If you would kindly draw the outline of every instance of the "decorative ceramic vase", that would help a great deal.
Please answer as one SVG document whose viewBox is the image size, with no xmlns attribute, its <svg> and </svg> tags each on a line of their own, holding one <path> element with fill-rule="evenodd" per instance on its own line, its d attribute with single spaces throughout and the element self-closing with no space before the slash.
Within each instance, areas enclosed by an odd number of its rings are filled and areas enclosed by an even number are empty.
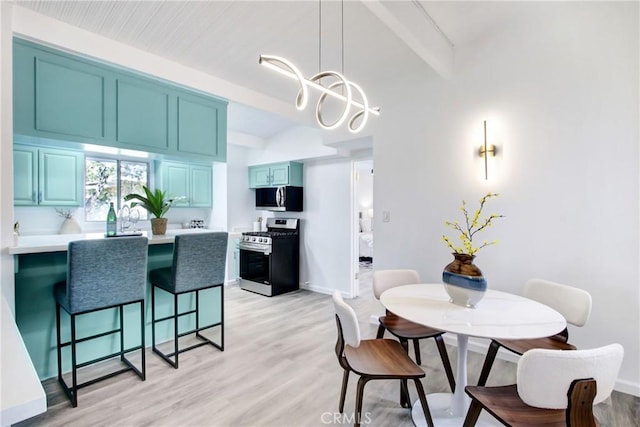
<svg viewBox="0 0 640 427">
<path fill-rule="evenodd" d="M 73 218 L 68 218 L 63 221 L 63 222 L 59 230 L 59 234 L 81 234 L 82 232 L 81 228 L 77 221 Z"/>
<path fill-rule="evenodd" d="M 167 218 L 153 218 L 149 221 L 151 221 L 152 234 L 155 235 L 164 235 L 166 232 L 167 226 L 167 222 L 168 222 Z"/>
<path fill-rule="evenodd" d="M 487 284 L 480 269 L 473 263 L 475 256 L 462 253 L 453 253 L 454 261 L 447 265 L 444 269 L 442 279 L 446 290 L 452 303 L 471 308 L 475 308 L 476 304 L 483 298 L 487 288 Z"/>
</svg>

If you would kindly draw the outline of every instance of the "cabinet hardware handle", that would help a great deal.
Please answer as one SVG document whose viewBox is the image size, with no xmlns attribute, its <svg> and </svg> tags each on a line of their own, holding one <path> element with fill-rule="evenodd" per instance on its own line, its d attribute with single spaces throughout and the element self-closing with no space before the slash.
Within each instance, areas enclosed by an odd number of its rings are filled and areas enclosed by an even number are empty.
<svg viewBox="0 0 640 427">
<path fill-rule="evenodd" d="M 34 191 L 32 191 L 32 201 L 35 202 L 36 202 L 36 192 Z"/>
<path fill-rule="evenodd" d="M 39 191 L 38 196 L 38 203 L 41 203 L 42 201 L 42 191 Z"/>
</svg>

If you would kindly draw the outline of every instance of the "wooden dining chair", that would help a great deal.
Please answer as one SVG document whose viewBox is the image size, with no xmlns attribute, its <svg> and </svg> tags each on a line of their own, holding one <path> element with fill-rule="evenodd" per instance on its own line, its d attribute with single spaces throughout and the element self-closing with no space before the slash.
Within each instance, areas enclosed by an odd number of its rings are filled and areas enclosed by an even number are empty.
<svg viewBox="0 0 640 427">
<path fill-rule="evenodd" d="M 611 344 L 606 346 L 587 350 L 563 351 L 540 349 L 533 349 L 525 353 L 518 361 L 517 374 L 517 383 L 513 385 L 492 387 L 478 386 L 466 386 L 465 391 L 473 399 L 462 427 L 471 427 L 475 425 L 483 408 L 506 426 L 521 427 L 543 426 L 548 427 L 594 427 L 598 424 L 593 412 L 593 406 L 609 397 L 612 391 L 622 362 L 624 351 L 620 344 Z"/>
<path fill-rule="evenodd" d="M 385 315 L 379 317 L 379 325 L 377 338 L 382 338 L 386 329 L 388 331 L 397 338 L 408 353 L 408 341 L 411 340 L 414 347 L 416 364 L 421 365 L 421 358 L 419 340 L 422 339 L 433 338 L 437 346 L 451 390 L 455 391 L 455 380 L 444 341 L 442 336 L 445 332 L 425 326 L 410 321 L 398 316 L 387 310 Z M 409 269 L 395 269 L 391 270 L 376 270 L 373 275 L 373 288 L 375 297 L 379 300 L 382 293 L 387 290 L 394 287 L 403 285 L 420 283 L 420 279 L 417 271 Z"/>
<path fill-rule="evenodd" d="M 338 337 L 335 349 L 339 364 L 344 370 L 339 406 L 339 412 L 343 413 L 349 374 L 353 372 L 360 376 L 357 387 L 356 403 L 354 416 L 355 420 L 354 426 L 360 426 L 364 387 L 368 381 L 373 380 L 393 379 L 400 380 L 402 393 L 406 401 L 410 401 L 407 384 L 408 380 L 413 380 L 429 427 L 433 427 L 433 423 L 429 409 L 421 379 L 425 377 L 424 371 L 412 361 L 398 341 L 386 339 L 377 339 L 361 340 L 359 326 L 355 312 L 349 305 L 345 303 L 339 291 L 333 291 L 333 303 L 335 308 Z"/>
<path fill-rule="evenodd" d="M 590 316 L 592 301 L 590 294 L 585 290 L 541 279 L 532 279 L 525 283 L 524 296 L 553 308 L 565 317 L 567 323 L 581 327 L 587 322 Z M 534 349 L 565 350 L 573 350 L 577 348 L 568 342 L 568 328 L 553 336 L 535 339 L 523 339 L 515 340 L 493 339 L 488 350 L 477 385 L 485 386 L 494 361 L 500 347 L 504 348 L 519 355 L 523 355 L 527 351 Z"/>
</svg>

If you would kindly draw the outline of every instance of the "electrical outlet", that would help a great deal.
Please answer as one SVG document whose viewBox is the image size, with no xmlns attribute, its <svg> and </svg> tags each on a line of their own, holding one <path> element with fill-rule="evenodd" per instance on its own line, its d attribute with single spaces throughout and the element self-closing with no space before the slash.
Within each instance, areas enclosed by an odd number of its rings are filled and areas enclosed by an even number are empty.
<svg viewBox="0 0 640 427">
<path fill-rule="evenodd" d="M 390 222 L 390 211 L 383 211 L 382 214 L 382 221 L 385 222 Z"/>
</svg>

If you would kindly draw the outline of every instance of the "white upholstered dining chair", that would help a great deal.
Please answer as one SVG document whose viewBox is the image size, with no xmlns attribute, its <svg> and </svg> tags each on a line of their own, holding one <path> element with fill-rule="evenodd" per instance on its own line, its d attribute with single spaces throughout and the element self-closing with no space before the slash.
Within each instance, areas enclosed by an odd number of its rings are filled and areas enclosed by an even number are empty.
<svg viewBox="0 0 640 427">
<path fill-rule="evenodd" d="M 592 302 L 590 294 L 582 289 L 541 279 L 531 279 L 524 285 L 524 296 L 546 305 L 554 309 L 564 316 L 568 324 L 580 327 L 584 326 L 590 317 Z M 566 328 L 554 336 L 535 339 L 526 339 L 512 340 L 492 339 L 478 382 L 480 386 L 485 385 L 494 361 L 500 347 L 520 355 L 532 349 L 567 350 L 573 350 L 577 348 L 568 342 L 568 329 Z"/>
<path fill-rule="evenodd" d="M 517 383 L 513 385 L 488 387 L 484 386 L 466 386 L 465 391 L 473 399 L 464 423 L 464 427 L 474 426 L 483 408 L 504 424 L 515 427 L 521 426 L 568 427 L 589 427 L 598 425 L 593 413 L 593 406 L 607 399 L 611 394 L 623 359 L 624 351 L 620 344 L 612 344 L 602 347 L 584 350 L 564 351 L 541 349 L 533 349 L 527 352 L 519 359 L 517 369 Z"/>
<path fill-rule="evenodd" d="M 436 343 L 443 365 L 451 390 L 455 391 L 455 380 L 444 341 L 442 336 L 444 332 L 406 320 L 387 310 L 385 315 L 379 317 L 379 325 L 377 338 L 382 338 L 386 330 L 399 339 L 400 342 L 408 353 L 408 341 L 412 340 L 414 348 L 416 363 L 421 365 L 421 359 L 419 339 L 433 338 Z M 373 274 L 373 288 L 375 297 L 379 300 L 383 292 L 397 286 L 420 283 L 419 275 L 417 271 L 412 269 L 391 269 L 387 270 L 376 270 Z"/>
</svg>

